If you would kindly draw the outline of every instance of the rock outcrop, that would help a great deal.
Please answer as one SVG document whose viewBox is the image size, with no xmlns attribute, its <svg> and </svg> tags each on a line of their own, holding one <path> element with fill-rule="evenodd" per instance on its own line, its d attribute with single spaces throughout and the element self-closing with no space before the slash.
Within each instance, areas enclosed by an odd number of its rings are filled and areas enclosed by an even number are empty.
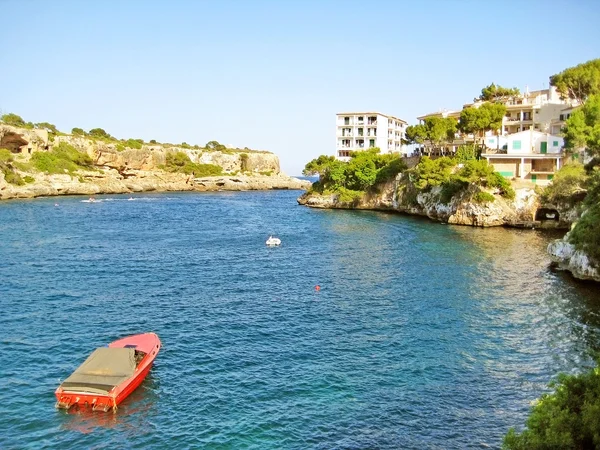
<svg viewBox="0 0 600 450">
<path fill-rule="evenodd" d="M 140 149 L 127 148 L 119 141 L 105 141 L 70 135 L 59 135 L 49 140 L 47 130 L 28 130 L 0 124 L 0 148 L 7 148 L 22 162 L 26 163 L 34 152 L 48 151 L 64 142 L 87 154 L 94 162 L 94 170 L 80 170 L 73 174 L 21 173 L 34 179 L 34 181 L 20 186 L 9 183 L 5 180 L 5 175 L 0 170 L 0 199 L 23 198 L 60 195 L 84 195 L 107 194 L 154 191 L 206 191 L 231 190 L 309 189 L 310 181 L 290 177 L 280 172 L 279 159 L 274 153 L 261 151 L 229 149 L 221 151 L 165 145 L 142 145 Z M 169 152 L 185 152 L 193 163 L 219 165 L 225 173 L 221 176 L 196 178 L 192 175 L 168 172 L 161 169 Z"/>
<path fill-rule="evenodd" d="M 548 245 L 548 252 L 552 259 L 555 266 L 559 269 L 569 271 L 576 278 L 584 280 L 591 280 L 600 282 L 600 270 L 583 251 L 576 249 L 574 245 L 569 242 L 569 233 L 567 233 L 563 239 L 554 241 Z"/>
<path fill-rule="evenodd" d="M 516 190 L 515 200 L 506 199 L 491 190 L 495 201 L 479 203 L 473 201 L 473 196 L 481 189 L 475 186 L 470 186 L 452 197 L 448 202 L 442 201 L 442 187 L 436 187 L 424 192 L 415 189 L 406 175 L 400 174 L 396 179 L 378 187 L 377 192 L 367 194 L 357 201 L 341 201 L 339 194 L 322 195 L 312 192 L 305 193 L 297 201 L 302 205 L 319 208 L 367 209 L 382 210 L 393 210 L 413 215 L 421 215 L 440 222 L 462 225 L 483 227 L 502 226 L 552 228 L 559 228 L 559 222 L 552 220 L 535 220 L 535 214 L 540 205 L 538 197 L 533 188 L 521 188 Z"/>
</svg>

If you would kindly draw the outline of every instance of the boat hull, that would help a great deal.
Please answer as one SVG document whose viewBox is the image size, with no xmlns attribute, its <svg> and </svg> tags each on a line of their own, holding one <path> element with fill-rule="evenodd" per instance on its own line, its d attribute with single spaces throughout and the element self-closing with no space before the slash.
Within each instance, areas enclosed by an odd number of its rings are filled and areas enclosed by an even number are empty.
<svg viewBox="0 0 600 450">
<path fill-rule="evenodd" d="M 145 354 L 138 364 L 133 374 L 128 378 L 112 388 L 107 394 L 94 393 L 83 390 L 72 390 L 65 388 L 61 385 L 55 392 L 56 400 L 57 398 L 56 407 L 60 409 L 69 409 L 74 408 L 89 407 L 94 410 L 107 411 L 111 410 L 116 411 L 118 405 L 130 395 L 142 382 L 148 374 L 161 347 L 160 341 L 157 335 L 153 333 L 142 334 L 131 336 L 115 341 L 108 345 L 109 348 L 133 348 L 142 352 Z"/>
</svg>

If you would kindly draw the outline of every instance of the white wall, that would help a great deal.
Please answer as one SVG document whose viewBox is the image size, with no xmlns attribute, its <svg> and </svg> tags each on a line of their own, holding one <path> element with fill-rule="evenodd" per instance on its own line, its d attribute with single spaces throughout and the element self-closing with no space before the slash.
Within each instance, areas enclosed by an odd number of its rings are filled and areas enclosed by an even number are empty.
<svg viewBox="0 0 600 450">
<path fill-rule="evenodd" d="M 562 137 L 530 130 L 506 136 L 507 140 L 507 154 L 516 154 L 541 153 L 541 142 L 547 142 L 547 154 L 555 154 L 560 153 L 564 144 L 564 140 Z M 514 149 L 514 141 L 520 141 L 520 149 Z"/>
</svg>

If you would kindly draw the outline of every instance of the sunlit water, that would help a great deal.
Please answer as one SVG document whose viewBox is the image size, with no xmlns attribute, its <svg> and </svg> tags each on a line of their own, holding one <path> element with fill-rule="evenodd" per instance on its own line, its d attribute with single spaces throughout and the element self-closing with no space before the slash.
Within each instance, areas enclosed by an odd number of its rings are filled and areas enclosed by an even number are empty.
<svg viewBox="0 0 600 450">
<path fill-rule="evenodd" d="M 407 216 L 369 212 L 315 210 L 296 205 L 297 191 L 229 193 L 155 194 L 104 197 L 101 203 L 84 203 L 80 197 L 0 202 L 0 448 L 253 448 L 257 449 L 498 448 L 507 428 L 524 424 L 531 401 L 547 390 L 546 384 L 559 372 L 576 373 L 590 366 L 600 343 L 600 298 L 597 285 L 577 283 L 567 275 L 551 272 L 545 248 L 552 236 L 538 231 L 455 227 Z M 55 411 L 53 391 L 94 349 L 122 336 L 149 331 L 158 333 L 164 346 L 148 378 L 115 414 Z M 264 243 L 271 233 L 283 239 L 281 247 L 268 249 Z"/>
</svg>

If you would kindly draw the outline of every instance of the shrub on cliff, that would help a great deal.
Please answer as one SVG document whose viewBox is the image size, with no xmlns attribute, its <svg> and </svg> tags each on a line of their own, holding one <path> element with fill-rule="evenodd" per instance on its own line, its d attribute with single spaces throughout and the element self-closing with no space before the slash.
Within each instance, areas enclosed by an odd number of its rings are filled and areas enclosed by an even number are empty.
<svg viewBox="0 0 600 450">
<path fill-rule="evenodd" d="M 469 160 L 464 163 L 463 167 L 459 169 L 455 176 L 458 180 L 484 187 L 499 189 L 501 195 L 510 199 L 514 199 L 515 193 L 509 181 L 499 173 L 494 170 L 493 166 L 489 165 L 487 160 Z"/>
<path fill-rule="evenodd" d="M 192 162 L 186 153 L 182 152 L 169 152 L 166 156 L 166 164 L 161 168 L 166 171 L 177 173 L 192 174 L 195 176 L 217 176 L 222 174 L 222 169 L 220 166 L 211 164 L 198 164 Z"/>
<path fill-rule="evenodd" d="M 21 177 L 14 169 L 13 163 L 14 157 L 10 150 L 6 149 L 0 149 L 0 171 L 4 174 L 4 178 L 6 182 L 17 185 L 21 185 L 25 184 Z"/>
<path fill-rule="evenodd" d="M 438 186 L 449 181 L 452 174 L 452 170 L 456 165 L 456 161 L 453 159 L 448 157 L 444 157 L 436 159 L 432 159 L 427 156 L 423 156 L 420 162 L 411 172 L 411 180 L 418 189 L 425 190 L 434 186 Z"/>
<path fill-rule="evenodd" d="M 385 154 L 380 154 L 378 147 L 366 151 L 353 153 L 349 162 L 341 161 L 332 156 L 322 155 L 306 164 L 302 174 L 309 176 L 318 174 L 320 177 L 319 181 L 313 184 L 312 191 L 321 192 L 327 191 L 340 193 L 344 189 L 355 192 L 363 192 L 372 188 L 377 184 L 385 182 L 394 177 L 400 172 L 406 169 L 404 162 L 395 155 Z"/>
<path fill-rule="evenodd" d="M 90 137 L 102 139 L 112 139 L 112 136 L 105 131 L 104 129 L 98 128 L 94 128 L 89 131 L 88 134 Z"/>
<path fill-rule="evenodd" d="M 26 123 L 21 116 L 13 113 L 9 113 L 1 116 L 0 119 L 3 122 L 8 125 L 24 128 L 33 128 L 33 124 L 30 122 Z"/>
<path fill-rule="evenodd" d="M 587 194 L 583 203 L 586 210 L 582 216 L 577 222 L 569 234 L 569 240 L 577 249 L 581 250 L 594 260 L 596 266 L 600 268 L 600 171 L 596 170 L 589 177 L 587 184 Z"/>
<path fill-rule="evenodd" d="M 566 203 L 572 205 L 581 200 L 586 194 L 588 180 L 588 176 L 583 165 L 579 163 L 571 163 L 564 166 L 556 172 L 552 181 L 549 185 L 545 187 L 541 195 L 541 200 L 546 203 L 556 204 L 561 203 Z"/>
<path fill-rule="evenodd" d="M 600 366 L 588 372 L 578 375 L 559 375 L 557 382 L 550 385 L 556 389 L 553 393 L 543 395 L 533 408 L 526 423 L 527 428 L 518 434 L 514 429 L 510 429 L 504 439 L 503 448 L 510 450 L 586 449 L 600 448 Z"/>
<path fill-rule="evenodd" d="M 34 152 L 31 158 L 31 163 L 37 170 L 53 174 L 59 174 L 67 172 L 72 174 L 78 170 L 90 168 L 93 166 L 93 161 L 87 154 L 79 151 L 74 147 L 64 142 L 62 142 L 51 151 L 43 152 Z"/>
<path fill-rule="evenodd" d="M 76 128 L 72 128 L 71 133 L 73 135 L 78 136 L 82 136 L 86 135 L 86 133 L 83 129 L 75 127 Z"/>
</svg>

